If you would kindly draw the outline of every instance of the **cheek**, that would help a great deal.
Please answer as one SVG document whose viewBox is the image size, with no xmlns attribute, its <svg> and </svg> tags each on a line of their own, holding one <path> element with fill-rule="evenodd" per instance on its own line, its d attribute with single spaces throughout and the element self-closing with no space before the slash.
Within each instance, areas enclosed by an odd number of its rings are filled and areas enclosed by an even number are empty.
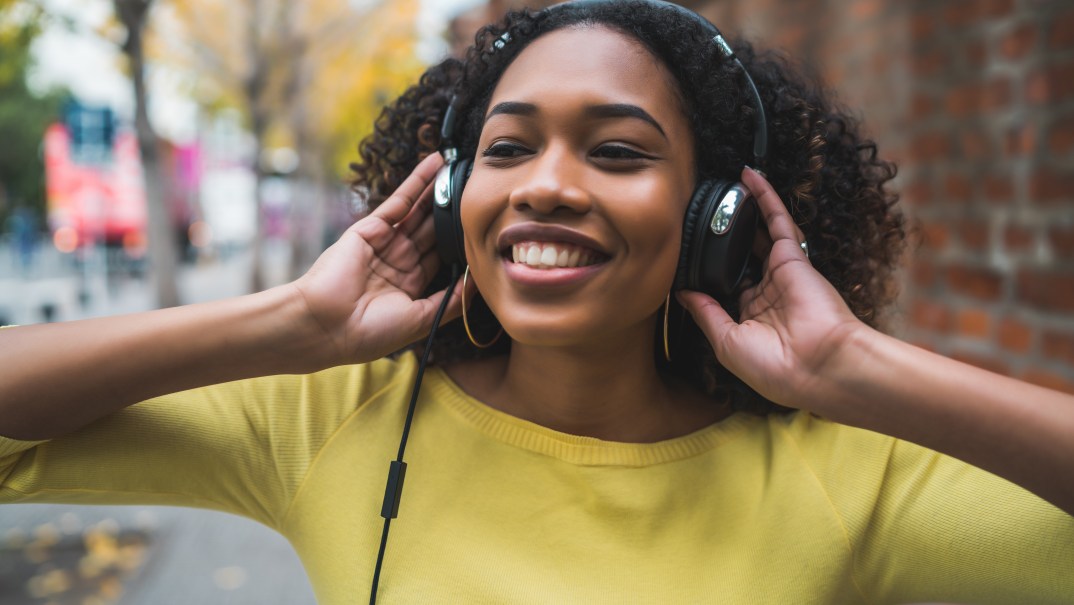
<svg viewBox="0 0 1074 605">
<path fill-rule="evenodd" d="M 681 242 L 683 218 L 690 192 L 681 187 L 654 187 L 649 191 L 639 192 L 635 204 L 624 204 L 617 213 L 619 223 L 627 242 L 631 244 L 631 254 L 647 255 L 654 266 L 662 266 L 668 262 L 676 263 Z"/>
<path fill-rule="evenodd" d="M 680 187 L 674 187 L 672 191 L 665 190 L 660 204 L 654 204 L 649 213 L 636 213 L 631 228 L 640 236 L 635 239 L 639 244 L 630 252 L 641 255 L 642 263 L 646 263 L 649 269 L 645 276 L 640 276 L 647 288 L 659 294 L 661 299 L 671 289 L 678 266 L 681 250 L 683 222 L 685 211 L 693 191 Z"/>
<path fill-rule="evenodd" d="M 462 225 L 468 259 L 474 259 L 472 252 L 476 252 L 479 245 L 488 239 L 485 236 L 493 226 L 495 219 L 500 213 L 501 208 L 496 204 L 497 194 L 497 184 L 495 179 L 490 179 L 487 175 L 479 174 L 476 170 L 468 181 L 462 196 L 460 208 L 460 221 Z"/>
</svg>

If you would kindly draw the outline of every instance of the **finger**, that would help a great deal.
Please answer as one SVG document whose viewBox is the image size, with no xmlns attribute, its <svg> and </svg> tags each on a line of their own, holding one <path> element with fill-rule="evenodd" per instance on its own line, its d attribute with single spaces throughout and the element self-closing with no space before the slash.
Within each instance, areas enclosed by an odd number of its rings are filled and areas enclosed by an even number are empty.
<svg viewBox="0 0 1074 605">
<path fill-rule="evenodd" d="M 429 215 L 419 226 L 411 236 L 412 241 L 422 256 L 434 248 L 436 244 L 435 227 L 433 219 Z"/>
<path fill-rule="evenodd" d="M 369 269 L 372 275 L 380 281 L 391 287 L 411 294 L 411 291 L 406 288 L 407 285 L 412 285 L 408 281 L 408 273 L 400 270 L 383 261 L 381 258 L 373 258 L 369 264 Z"/>
<path fill-rule="evenodd" d="M 432 326 L 436 311 L 442 302 L 444 297 L 448 293 L 446 288 L 433 294 L 426 299 L 417 301 L 422 307 L 422 334 L 427 335 Z M 456 280 L 448 303 L 441 321 L 441 326 L 451 321 L 458 319 L 462 314 L 462 299 L 461 295 L 463 285 L 461 280 Z M 467 298 L 472 301 L 472 296 Z"/>
<path fill-rule="evenodd" d="M 729 335 L 738 325 L 716 300 L 702 293 L 686 290 L 681 290 L 676 295 L 678 300 L 690 313 L 695 322 L 706 336 L 720 359 L 725 342 Z"/>
<path fill-rule="evenodd" d="M 773 304 L 768 295 L 770 286 L 768 282 L 763 282 L 756 286 L 745 291 L 741 294 L 739 302 L 739 317 L 740 321 L 744 321 L 756 318 L 773 308 Z"/>
<path fill-rule="evenodd" d="M 439 154 L 431 154 L 419 163 L 414 170 L 394 192 L 370 214 L 377 217 L 390 224 L 397 224 L 407 216 L 411 209 L 435 178 L 438 170 L 443 164 L 443 160 Z"/>
<path fill-rule="evenodd" d="M 766 229 L 759 224 L 753 242 L 752 253 L 759 259 L 766 259 L 768 256 L 773 244 L 772 239 Z"/>
<path fill-rule="evenodd" d="M 422 320 L 421 333 L 426 336 L 432 328 L 432 325 L 435 318 L 435 314 L 447 293 L 446 288 L 435 293 L 426 299 L 419 301 L 422 306 Z M 461 283 L 456 283 L 456 286 L 452 292 L 451 297 L 446 308 L 440 325 L 443 325 L 461 316 L 461 300 L 460 296 L 461 288 Z"/>
<path fill-rule="evenodd" d="M 455 283 L 455 287 L 452 292 L 452 299 L 449 303 L 444 316 L 445 322 L 457 319 L 462 316 L 462 295 L 463 285 L 460 280 Z M 473 300 L 473 297 L 468 297 L 468 300 Z"/>
<path fill-rule="evenodd" d="M 419 220 L 415 220 L 413 225 L 405 225 L 406 219 L 400 227 L 394 227 L 386 222 L 382 217 L 372 215 L 358 221 L 348 228 L 348 232 L 357 235 L 369 245 L 380 257 L 389 255 L 391 250 L 402 242 L 406 242 L 413 238 L 408 238 L 404 231 L 408 228 L 412 231 L 416 229 L 420 229 L 425 220 L 432 224 L 431 215 L 426 214 Z"/>
<path fill-rule="evenodd" d="M 439 255 L 432 251 L 426 251 L 422 256 L 419 262 L 419 267 L 424 280 L 427 282 L 431 280 L 436 274 L 439 271 L 441 263 Z"/>
<path fill-rule="evenodd" d="M 434 223 L 430 216 L 410 237 L 397 236 L 388 246 L 377 252 L 380 260 L 400 271 L 404 272 L 413 270 L 415 266 L 421 265 L 429 253 L 438 258 L 435 252 L 436 237 Z M 429 273 L 430 278 L 433 273 Z"/>
<path fill-rule="evenodd" d="M 411 239 L 400 236 L 393 239 L 389 245 L 384 249 L 378 252 L 378 258 L 382 262 L 401 272 L 407 272 L 412 270 L 419 262 L 422 254 L 417 248 Z"/>
<path fill-rule="evenodd" d="M 742 172 L 742 180 L 754 195 L 765 221 L 771 239 L 775 242 L 781 239 L 791 240 L 796 246 L 804 239 L 801 231 L 795 223 L 775 191 L 765 178 L 749 167 L 745 167 Z"/>
<path fill-rule="evenodd" d="M 398 235 L 395 229 L 380 218 L 369 216 L 358 221 L 349 227 L 344 236 L 357 236 L 372 248 L 378 255 L 389 246 Z"/>
<path fill-rule="evenodd" d="M 419 257 L 416 265 L 416 269 L 407 272 L 407 277 L 405 282 L 407 294 L 413 299 L 418 299 L 436 275 L 441 266 L 441 261 L 438 255 L 435 251 L 427 251 Z"/>
<path fill-rule="evenodd" d="M 419 227 L 424 220 L 430 216 L 434 186 L 435 188 L 435 183 L 430 183 L 422 193 L 405 218 L 399 222 L 397 228 L 405 234 L 409 234 Z"/>
</svg>

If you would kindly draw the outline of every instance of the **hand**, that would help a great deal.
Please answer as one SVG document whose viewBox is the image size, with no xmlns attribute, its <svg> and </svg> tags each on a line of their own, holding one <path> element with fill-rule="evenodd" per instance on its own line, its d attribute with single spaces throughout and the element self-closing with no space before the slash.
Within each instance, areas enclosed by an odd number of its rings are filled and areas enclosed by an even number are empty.
<svg viewBox="0 0 1074 605">
<path fill-rule="evenodd" d="M 421 162 L 395 192 L 370 214 L 353 225 L 321 255 L 307 273 L 293 283 L 304 299 L 313 323 L 327 339 L 331 364 L 364 362 L 379 358 L 417 340 L 430 331 L 437 308 L 446 292 L 441 291 L 428 298 L 419 297 L 439 268 L 431 209 L 432 183 L 443 162 L 439 154 L 433 154 Z M 457 294 L 445 312 L 445 320 L 459 315 L 460 307 Z"/>
<path fill-rule="evenodd" d="M 712 344 L 719 362 L 768 400 L 791 407 L 815 409 L 814 401 L 821 396 L 820 382 L 834 356 L 858 331 L 870 329 L 854 316 L 833 286 L 813 268 L 800 245 L 804 237 L 770 184 L 757 172 L 745 167 L 741 179 L 756 198 L 772 241 L 760 283 L 746 289 L 741 296 L 741 322 L 737 324 L 715 300 L 699 292 L 683 291 L 677 296 Z"/>
</svg>

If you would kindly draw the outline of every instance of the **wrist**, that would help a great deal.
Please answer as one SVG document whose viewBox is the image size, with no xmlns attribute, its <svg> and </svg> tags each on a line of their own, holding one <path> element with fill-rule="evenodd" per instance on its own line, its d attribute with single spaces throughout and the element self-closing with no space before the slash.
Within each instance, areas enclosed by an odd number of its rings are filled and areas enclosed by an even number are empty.
<svg viewBox="0 0 1074 605">
<path fill-rule="evenodd" d="M 808 385 L 803 391 L 806 404 L 802 407 L 830 419 L 847 424 L 854 424 L 852 418 L 862 395 L 863 384 L 870 368 L 874 366 L 879 351 L 890 337 L 860 322 L 855 322 L 846 326 L 837 337 L 832 337 L 837 343 L 815 368 Z"/>
<path fill-rule="evenodd" d="M 269 314 L 263 324 L 273 331 L 271 340 L 275 343 L 274 350 L 277 358 L 275 362 L 284 366 L 277 373 L 310 373 L 349 362 L 341 355 L 341 347 L 332 339 L 328 330 L 317 321 L 301 289 L 292 284 L 285 284 L 253 295 L 264 298 L 261 302 L 262 309 Z"/>
</svg>

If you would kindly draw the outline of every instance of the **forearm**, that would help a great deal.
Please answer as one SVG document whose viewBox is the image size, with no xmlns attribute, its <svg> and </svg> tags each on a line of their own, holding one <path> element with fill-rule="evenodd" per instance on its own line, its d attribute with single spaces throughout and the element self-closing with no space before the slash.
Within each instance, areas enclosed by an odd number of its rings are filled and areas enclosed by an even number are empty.
<svg viewBox="0 0 1074 605">
<path fill-rule="evenodd" d="M 833 362 L 810 408 L 835 421 L 887 434 L 954 456 L 1026 488 L 1069 513 L 1074 514 L 1074 397 L 1005 377 L 928 352 L 878 332 L 863 330 Z"/>
<path fill-rule="evenodd" d="M 0 330 L 0 435 L 21 439 L 51 438 L 80 427 L 124 407 L 158 395 L 254 376 L 314 371 L 331 364 L 315 325 L 308 319 L 303 302 L 293 287 L 285 286 L 257 294 L 215 302 L 122 316 Z"/>
</svg>

